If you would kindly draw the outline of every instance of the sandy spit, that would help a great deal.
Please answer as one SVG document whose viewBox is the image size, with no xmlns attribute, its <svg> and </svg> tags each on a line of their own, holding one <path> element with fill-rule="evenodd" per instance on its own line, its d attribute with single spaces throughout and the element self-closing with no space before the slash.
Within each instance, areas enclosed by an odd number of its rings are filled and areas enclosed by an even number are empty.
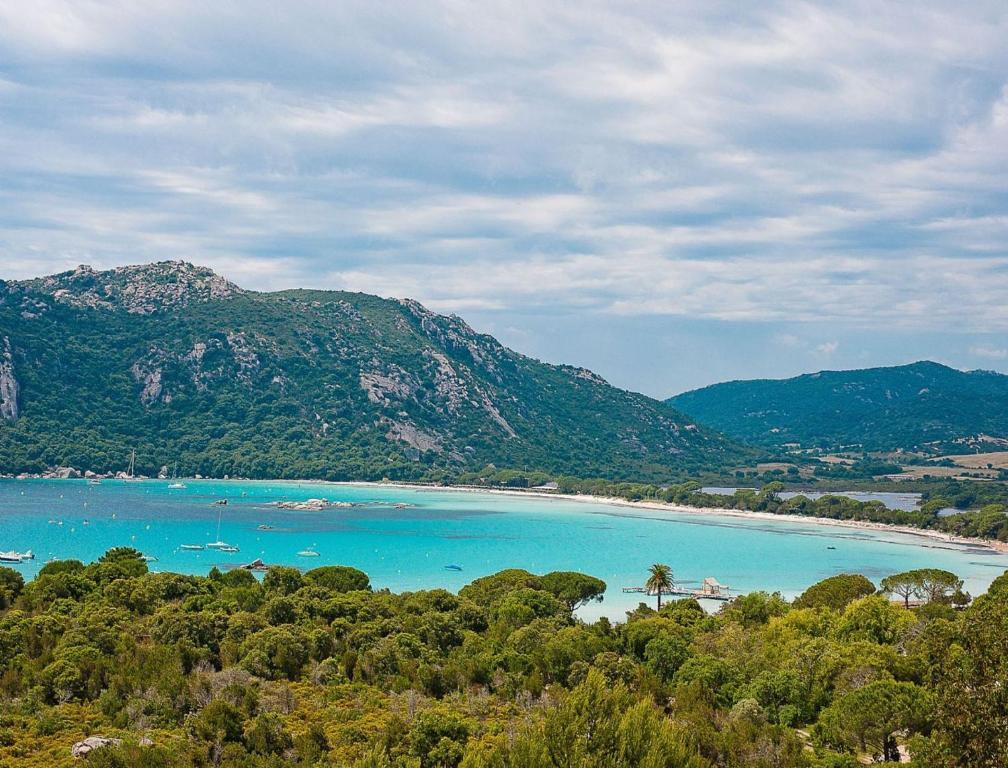
<svg viewBox="0 0 1008 768">
<path fill-rule="evenodd" d="M 862 521 L 848 520 L 711 507 L 695 507 L 652 501 L 631 501 L 616 497 L 606 497 L 583 494 L 568 494 L 510 489 L 496 489 L 477 486 L 439 486 L 410 483 L 384 482 L 337 482 L 332 485 L 395 487 L 412 490 L 452 492 L 481 493 L 571 501 L 620 507 L 631 509 L 660 511 L 684 514 L 725 516 L 755 520 L 808 523 L 866 530 L 897 533 L 921 537 L 949 545 L 983 547 L 1002 553 L 1008 553 L 1008 543 L 996 540 L 956 536 L 942 532 L 899 525 Z"/>
</svg>

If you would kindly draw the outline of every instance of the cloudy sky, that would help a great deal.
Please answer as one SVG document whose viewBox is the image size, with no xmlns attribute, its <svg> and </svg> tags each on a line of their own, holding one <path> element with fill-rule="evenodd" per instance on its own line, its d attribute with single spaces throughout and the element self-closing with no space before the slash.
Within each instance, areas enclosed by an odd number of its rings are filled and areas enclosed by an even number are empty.
<svg viewBox="0 0 1008 768">
<path fill-rule="evenodd" d="M 100 267 L 178 257 L 211 266 L 247 288 L 311 286 L 415 297 L 539 358 L 591 366 L 615 384 L 662 396 L 719 380 L 935 359 L 964 368 L 1008 368 L 1008 3 L 992 2 L 669 3 L 275 2 L 0 0 L 0 278 L 28 277 L 88 263 Z"/>
</svg>

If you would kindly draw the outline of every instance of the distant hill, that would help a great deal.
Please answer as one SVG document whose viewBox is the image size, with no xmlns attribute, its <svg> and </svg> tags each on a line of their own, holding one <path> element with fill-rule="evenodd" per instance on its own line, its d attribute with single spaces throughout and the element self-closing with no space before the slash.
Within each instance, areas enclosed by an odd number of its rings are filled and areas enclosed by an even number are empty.
<svg viewBox="0 0 1008 768">
<path fill-rule="evenodd" d="M 964 452 L 979 444 L 999 444 L 989 438 L 1008 438 L 1008 376 L 988 371 L 961 371 L 933 362 L 924 361 L 902 366 L 845 371 L 825 371 L 782 380 L 755 380 L 721 383 L 681 394 L 668 400 L 670 404 L 700 421 L 739 440 L 764 446 L 780 446 L 791 443 L 834 449 L 849 447 L 877 450 L 926 448 L 933 452 Z"/>
<path fill-rule="evenodd" d="M 415 301 L 385 299 L 364 294 L 307 290 L 260 293 L 244 290 L 206 269 L 178 261 L 99 272 L 88 268 L 28 281 L 0 282 L 0 472 L 38 471 L 56 464 L 103 471 L 123 470 L 129 450 L 136 448 L 138 472 L 150 474 L 177 461 L 180 474 L 347 479 L 413 478 L 482 467 L 486 464 L 588 476 L 662 480 L 699 467 L 719 466 L 744 454 L 737 445 L 658 401 L 612 387 L 590 370 L 540 362 L 507 349 L 490 336 L 474 332 L 462 319 L 434 314 Z"/>
</svg>

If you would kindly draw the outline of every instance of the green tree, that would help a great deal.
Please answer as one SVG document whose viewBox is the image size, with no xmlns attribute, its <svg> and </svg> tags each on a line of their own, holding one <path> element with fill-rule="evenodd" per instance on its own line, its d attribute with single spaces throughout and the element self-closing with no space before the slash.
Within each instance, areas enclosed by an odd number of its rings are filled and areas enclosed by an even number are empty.
<svg viewBox="0 0 1008 768">
<path fill-rule="evenodd" d="M 607 583 L 599 579 L 582 573 L 565 571 L 548 573 L 540 577 L 541 588 L 551 593 L 567 605 L 569 612 L 573 613 L 578 608 L 591 602 L 602 602 Z"/>
<path fill-rule="evenodd" d="M 309 570 L 304 576 L 306 582 L 336 592 L 350 592 L 370 589 L 370 582 L 367 574 L 355 568 L 337 565 L 335 566 L 326 566 Z"/>
<path fill-rule="evenodd" d="M 1008 571 L 987 594 L 980 597 L 963 612 L 957 642 L 950 648 L 943 648 L 945 653 L 937 673 L 938 712 L 935 722 L 942 741 L 947 742 L 959 765 L 981 768 L 1001 768 L 1008 763 L 1008 687 L 1008 577 Z"/>
<path fill-rule="evenodd" d="M 281 754 L 293 745 L 293 739 L 285 726 L 283 719 L 276 713 L 268 712 L 260 714 L 245 727 L 243 738 L 246 748 L 251 752 L 262 755 L 272 755 Z"/>
<path fill-rule="evenodd" d="M 470 724 L 455 712 L 430 711 L 419 714 L 410 729 L 409 741 L 412 754 L 419 758 L 422 768 L 454 768 L 461 762 L 470 731 Z"/>
<path fill-rule="evenodd" d="M 9 608 L 24 589 L 25 583 L 21 574 L 8 567 L 0 567 L 0 611 Z"/>
<path fill-rule="evenodd" d="M 673 574 L 669 565 L 656 563 L 649 567 L 649 577 L 644 585 L 649 594 L 656 594 L 658 611 L 661 609 L 661 600 L 662 594 L 671 592 L 674 588 Z"/>
<path fill-rule="evenodd" d="M 851 602 L 857 599 L 874 594 L 876 590 L 875 586 L 870 580 L 859 574 L 839 574 L 823 580 L 805 590 L 792 604 L 797 608 L 814 608 L 823 607 L 841 611 Z"/>
<path fill-rule="evenodd" d="M 263 588 L 268 592 L 275 592 L 281 595 L 291 595 L 303 586 L 304 580 L 300 571 L 296 568 L 281 566 L 269 568 L 263 579 Z"/>
<path fill-rule="evenodd" d="M 928 728 L 931 698 L 927 692 L 912 683 L 878 680 L 843 695 L 821 713 L 817 728 L 818 735 L 826 743 L 870 753 L 883 761 L 900 762 L 895 733 L 902 731 L 917 732 Z"/>
</svg>

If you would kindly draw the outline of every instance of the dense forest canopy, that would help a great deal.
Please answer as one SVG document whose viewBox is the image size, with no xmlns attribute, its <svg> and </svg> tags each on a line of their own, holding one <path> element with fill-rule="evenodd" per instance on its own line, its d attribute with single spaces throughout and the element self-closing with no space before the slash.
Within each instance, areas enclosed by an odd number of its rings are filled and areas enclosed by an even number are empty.
<svg viewBox="0 0 1008 768">
<path fill-rule="evenodd" d="M 711 615 L 694 600 L 664 601 L 660 612 L 643 603 L 621 623 L 580 621 L 572 609 L 599 596 L 606 585 L 585 574 L 511 570 L 479 579 L 455 595 L 441 589 L 399 594 L 372 591 L 366 575 L 351 568 L 271 569 L 261 581 L 247 571 L 212 572 L 206 577 L 150 572 L 137 551 L 117 548 L 88 566 L 76 561 L 52 561 L 27 585 L 13 569 L 0 568 L 0 764 L 71 766 L 71 747 L 91 750 L 86 764 L 103 768 L 350 766 L 354 768 L 762 768 L 853 768 L 865 761 L 895 761 L 908 754 L 920 768 L 1005 766 L 1008 680 L 1008 573 L 971 603 L 954 574 L 929 570 L 890 575 L 882 592 L 861 575 L 841 574 L 811 587 L 793 603 L 765 592 L 742 596 Z"/>
<path fill-rule="evenodd" d="M 901 366 L 845 371 L 824 371 L 781 380 L 730 381 L 687 392 L 667 400 L 671 405 L 704 423 L 747 443 L 778 447 L 798 443 L 804 448 L 925 451 L 937 454 L 972 452 L 981 447 L 1002 451 L 1008 436 L 1008 376 L 988 371 L 961 371 L 928 361 Z"/>
<path fill-rule="evenodd" d="M 205 269 L 182 263 L 168 262 L 99 273 L 85 268 L 39 280 L 0 283 L 0 473 L 39 472 L 56 465 L 103 472 L 125 470 L 131 450 L 136 449 L 137 473 L 151 476 L 177 462 L 179 474 L 217 477 L 347 479 L 415 479 L 475 469 L 487 463 L 589 476 L 665 480 L 702 468 L 729 466 L 756 455 L 657 401 L 613 387 L 588 370 L 542 363 L 514 352 L 456 318 L 436 315 L 412 300 L 389 300 L 363 294 L 304 290 L 264 293 L 245 291 Z"/>
</svg>

